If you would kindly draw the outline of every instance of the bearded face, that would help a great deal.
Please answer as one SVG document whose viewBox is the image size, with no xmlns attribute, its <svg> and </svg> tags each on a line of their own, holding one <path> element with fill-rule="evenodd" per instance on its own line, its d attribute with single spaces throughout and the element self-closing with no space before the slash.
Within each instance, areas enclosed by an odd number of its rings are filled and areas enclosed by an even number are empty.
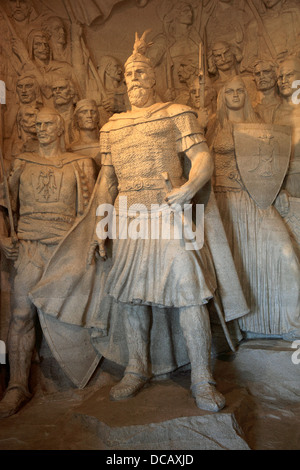
<svg viewBox="0 0 300 470">
<path fill-rule="evenodd" d="M 125 77 L 128 93 L 128 95 L 131 105 L 138 107 L 143 107 L 147 105 L 153 95 L 153 89 L 155 82 L 152 69 L 144 63 L 140 62 L 134 62 L 129 64 L 126 68 Z"/>
<path fill-rule="evenodd" d="M 300 79 L 300 64 L 298 60 L 290 60 L 288 59 L 281 64 L 278 75 L 278 84 L 279 90 L 281 95 L 286 98 L 291 97 L 295 90 L 293 86 L 293 82 Z"/>
<path fill-rule="evenodd" d="M 135 86 L 128 91 L 128 95 L 131 105 L 138 107 L 145 107 L 151 96 L 152 95 L 151 90 L 142 88 L 138 86 Z"/>
<path fill-rule="evenodd" d="M 276 83 L 276 75 L 274 67 L 267 62 L 262 61 L 254 67 L 254 77 L 256 85 L 258 90 L 263 91 L 265 91 L 275 87 Z"/>
<path fill-rule="evenodd" d="M 21 22 L 25 20 L 29 17 L 31 10 L 32 9 L 28 0 L 9 0 L 8 2 L 9 10 L 10 8 L 10 13 L 14 20 L 18 22 Z"/>
</svg>

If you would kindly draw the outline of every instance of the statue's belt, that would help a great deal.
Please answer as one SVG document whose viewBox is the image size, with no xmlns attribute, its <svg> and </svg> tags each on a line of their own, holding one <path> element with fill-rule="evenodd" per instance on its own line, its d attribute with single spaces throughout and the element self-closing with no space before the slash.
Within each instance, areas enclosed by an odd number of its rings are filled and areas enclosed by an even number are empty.
<svg viewBox="0 0 300 470">
<path fill-rule="evenodd" d="M 138 179 L 134 179 L 129 181 L 125 181 L 121 183 L 118 187 L 119 192 L 139 191 L 142 190 L 166 190 L 166 186 L 165 181 L 161 178 L 153 179 L 147 178 L 143 179 L 142 177 Z M 174 187 L 180 187 L 184 182 L 182 178 L 172 177 L 171 180 Z"/>
<path fill-rule="evenodd" d="M 75 217 L 56 213 L 48 213 L 44 212 L 42 213 L 38 212 L 34 213 L 25 213 L 25 212 L 20 215 L 20 220 L 24 221 L 27 220 L 37 220 L 39 221 L 62 222 L 73 225 L 75 221 Z"/>
</svg>

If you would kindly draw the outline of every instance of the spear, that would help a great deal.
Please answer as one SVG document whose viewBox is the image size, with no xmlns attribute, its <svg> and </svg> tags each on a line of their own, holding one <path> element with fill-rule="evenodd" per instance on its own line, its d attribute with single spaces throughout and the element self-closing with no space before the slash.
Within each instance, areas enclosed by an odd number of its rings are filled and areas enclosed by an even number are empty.
<svg viewBox="0 0 300 470">
<path fill-rule="evenodd" d="M 205 104 L 205 64 L 204 51 L 204 47 L 202 41 L 201 41 L 199 45 L 199 70 L 198 75 L 199 79 L 200 91 L 200 104 L 199 108 L 204 110 Z"/>
</svg>

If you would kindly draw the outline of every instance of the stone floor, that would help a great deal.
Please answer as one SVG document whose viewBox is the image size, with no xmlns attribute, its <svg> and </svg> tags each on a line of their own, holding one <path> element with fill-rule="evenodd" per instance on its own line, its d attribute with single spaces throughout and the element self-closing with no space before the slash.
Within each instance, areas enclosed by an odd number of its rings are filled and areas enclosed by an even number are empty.
<svg viewBox="0 0 300 470">
<path fill-rule="evenodd" d="M 32 385 L 34 397 L 18 414 L 0 421 L 0 450 L 178 450 L 300 450 L 300 365 L 292 363 L 292 355 L 295 351 L 290 343 L 279 340 L 256 340 L 242 341 L 236 353 L 226 353 L 213 359 L 214 374 L 220 391 L 226 396 L 226 407 L 219 413 L 210 413 L 199 410 L 190 394 L 190 371 L 181 369 L 165 380 L 152 382 L 134 398 L 121 402 L 109 401 L 109 390 L 121 377 L 122 369 L 104 360 L 85 389 L 76 390 L 48 354 L 44 356 L 39 364 L 33 364 Z M 2 366 L 2 383 L 4 380 L 4 366 Z"/>
</svg>

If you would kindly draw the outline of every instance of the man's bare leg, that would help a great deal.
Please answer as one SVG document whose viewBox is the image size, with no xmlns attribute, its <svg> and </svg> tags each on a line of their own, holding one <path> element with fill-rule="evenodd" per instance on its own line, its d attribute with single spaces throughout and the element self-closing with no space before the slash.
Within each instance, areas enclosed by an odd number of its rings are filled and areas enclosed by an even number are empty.
<svg viewBox="0 0 300 470">
<path fill-rule="evenodd" d="M 180 308 L 180 323 L 186 343 L 189 357 L 191 364 L 191 389 L 196 401 L 198 407 L 205 410 L 217 412 L 225 406 L 225 398 L 217 390 L 215 386 L 216 384 L 211 373 L 210 361 L 211 359 L 211 332 L 209 316 L 206 306 L 199 306 Z"/>
<path fill-rule="evenodd" d="M 125 371 L 123 379 L 115 386 L 111 389 L 110 394 L 111 399 L 116 400 L 120 400 L 133 397 L 141 390 L 150 377 L 149 370 L 149 349 L 151 312 L 151 308 L 143 305 L 134 306 L 125 304 L 124 312 L 124 324 L 127 342 L 129 357 L 129 361 Z"/>
</svg>

